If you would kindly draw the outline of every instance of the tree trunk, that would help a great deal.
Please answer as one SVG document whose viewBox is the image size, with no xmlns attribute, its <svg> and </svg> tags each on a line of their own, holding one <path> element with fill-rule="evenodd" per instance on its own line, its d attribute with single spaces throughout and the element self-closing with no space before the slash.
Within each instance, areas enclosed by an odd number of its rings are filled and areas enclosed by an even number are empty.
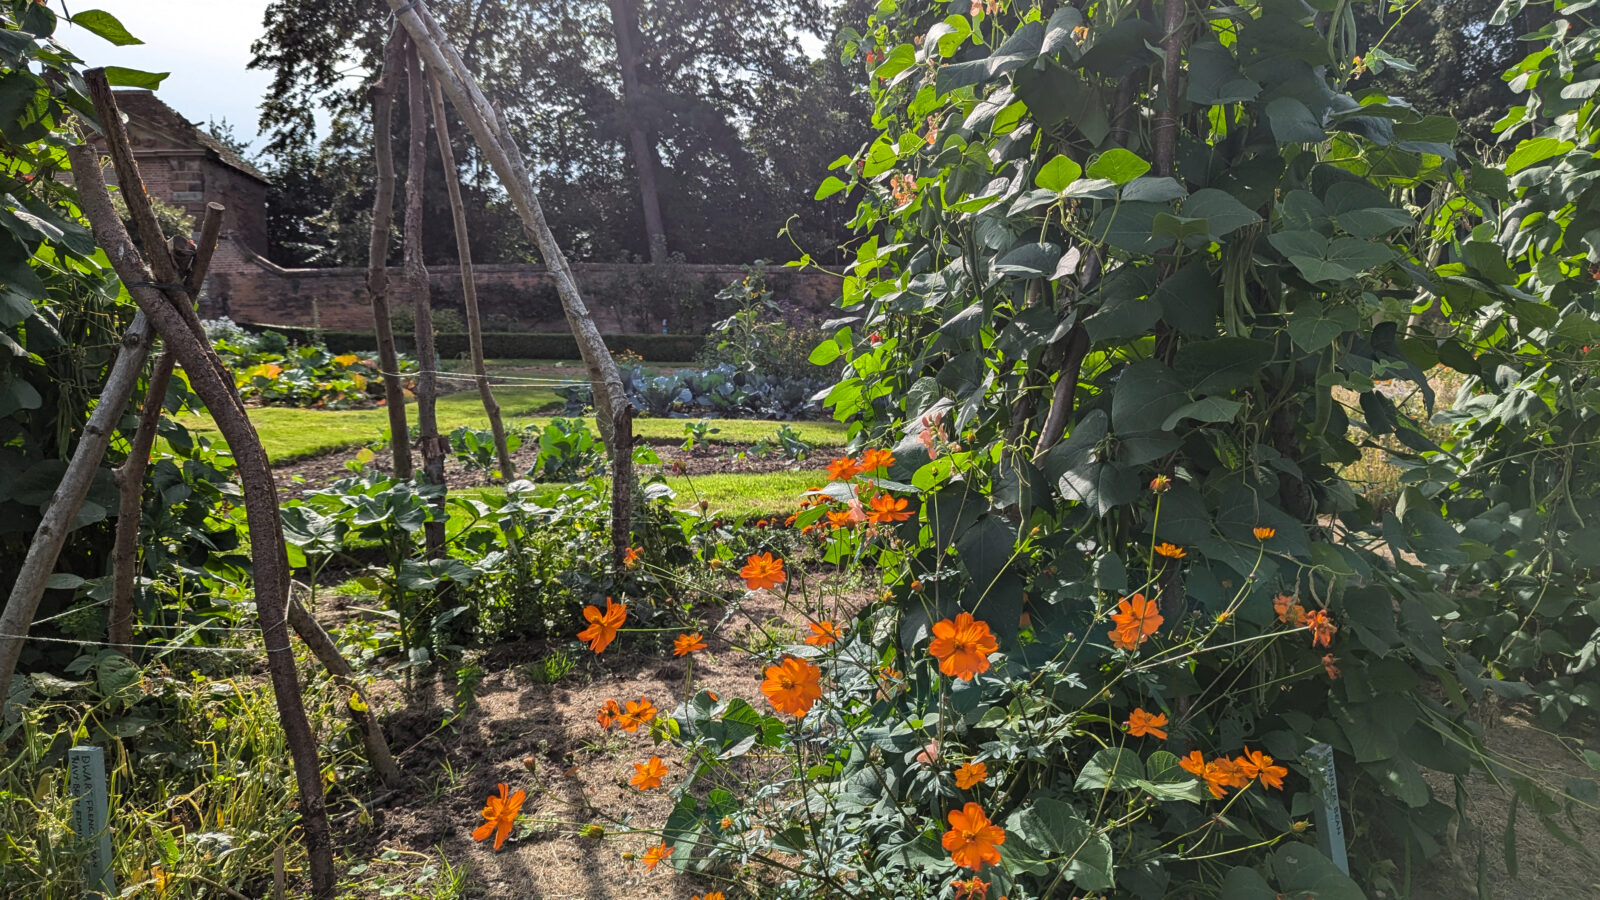
<svg viewBox="0 0 1600 900">
<path fill-rule="evenodd" d="M 569 264 L 546 221 L 538 196 L 514 141 L 427 9 L 419 0 L 387 0 L 396 17 L 416 43 L 419 51 L 440 82 L 515 206 L 529 240 L 538 248 L 561 297 L 566 316 L 585 362 L 594 392 L 597 424 L 609 447 L 612 443 L 615 411 L 625 400 L 621 376 L 579 292 Z"/>
<path fill-rule="evenodd" d="M 8 696 L 9 682 L 60 552 L 87 495 L 114 432 L 131 399 L 153 338 L 148 317 L 142 312 L 137 314 L 122 338 L 122 348 L 110 372 L 96 406 L 85 427 L 66 470 L 41 518 L 0 618 L 0 700 Z"/>
<path fill-rule="evenodd" d="M 637 0 L 609 0 L 622 81 L 624 114 L 626 118 L 630 146 L 637 171 L 642 208 L 649 245 L 650 259 L 653 264 L 665 263 L 667 256 L 667 243 L 660 206 L 656 175 L 657 162 L 655 149 L 643 126 L 640 111 L 644 103 L 638 73 L 641 38 L 637 18 Z"/>
<path fill-rule="evenodd" d="M 255 599 L 266 651 L 268 670 L 298 785 L 301 817 L 314 896 L 331 898 L 336 886 L 331 840 L 315 739 L 305 712 L 287 626 L 288 567 L 275 486 L 267 456 L 231 380 L 207 342 L 185 292 L 168 288 L 162 292 L 147 285 L 152 282 L 171 286 L 177 281 L 177 272 L 167 254 L 157 249 L 148 266 L 130 239 L 112 205 L 92 149 L 81 145 L 70 150 L 81 206 L 119 277 L 186 373 L 232 451 L 243 489 L 250 537 Z M 147 247 L 163 247 L 158 228 L 117 105 L 102 68 L 84 72 L 133 220 Z"/>
<path fill-rule="evenodd" d="M 145 478 L 164 402 L 174 368 L 174 360 L 170 354 L 162 354 L 153 366 L 138 424 L 126 460 L 114 473 L 119 490 L 119 507 L 112 558 L 113 568 L 113 592 L 108 615 L 108 643 L 130 656 L 133 644 L 134 590 L 139 569 L 138 554 Z M 198 298 L 220 235 L 225 208 L 219 203 L 208 203 L 201 230 L 201 236 L 184 282 L 191 302 Z"/>
<path fill-rule="evenodd" d="M 434 126 L 442 162 L 443 174 L 450 202 L 459 260 L 471 359 L 480 396 L 493 433 L 501 480 L 508 481 L 513 478 L 513 469 L 500 409 L 487 378 L 482 339 L 482 329 L 475 285 L 475 278 L 466 215 L 450 135 L 443 94 L 438 79 L 430 74 L 428 79 Z"/>
<path fill-rule="evenodd" d="M 1164 108 L 1158 110 L 1152 130 L 1152 138 L 1154 145 L 1154 165 L 1156 176 L 1175 177 L 1175 159 L 1178 131 L 1178 114 L 1181 104 L 1179 89 L 1181 79 L 1182 33 L 1186 10 L 1186 0 L 1165 0 L 1162 44 L 1165 67 L 1161 84 L 1165 102 Z"/>
<path fill-rule="evenodd" d="M 403 250 L 403 266 L 408 289 L 412 296 L 415 313 L 415 345 L 420 369 L 417 392 L 419 442 L 425 480 L 433 485 L 445 486 L 444 461 L 446 448 L 442 444 L 436 416 L 438 363 L 431 314 L 431 295 L 423 248 L 423 200 L 427 162 L 427 85 L 414 44 L 408 44 L 405 57 L 408 89 L 409 135 L 408 169 L 405 187 L 405 212 Z M 433 500 L 434 516 L 423 529 L 429 557 L 441 556 L 445 549 L 445 499 L 442 494 Z"/>
<path fill-rule="evenodd" d="M 395 177 L 392 142 L 392 115 L 396 83 L 402 65 L 400 51 L 403 35 L 397 27 L 387 43 L 383 74 L 369 92 L 373 108 L 373 132 L 377 178 L 369 255 L 367 286 L 374 317 L 374 325 L 391 434 L 395 478 L 406 481 L 414 477 L 405 394 L 398 371 L 398 360 L 390 318 L 387 267 L 395 190 Z"/>
</svg>

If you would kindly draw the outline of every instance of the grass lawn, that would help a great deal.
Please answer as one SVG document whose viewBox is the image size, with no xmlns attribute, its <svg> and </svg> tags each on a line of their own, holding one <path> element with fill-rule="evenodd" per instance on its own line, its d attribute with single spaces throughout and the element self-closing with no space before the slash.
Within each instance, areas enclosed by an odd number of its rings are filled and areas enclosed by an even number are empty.
<svg viewBox="0 0 1600 900">
<path fill-rule="evenodd" d="M 709 503 L 708 514 L 730 517 L 785 515 L 796 511 L 806 489 L 824 483 L 827 475 L 819 470 L 813 471 L 709 475 L 692 477 L 666 475 L 666 481 L 678 494 L 671 504 L 674 508 L 689 508 L 703 498 Z M 503 501 L 504 490 L 494 487 L 479 487 L 450 492 L 452 496 L 478 499 L 492 506 Z M 558 493 L 567 485 L 549 484 L 540 486 L 550 496 Z M 463 514 L 452 510 L 453 520 Z"/>
<path fill-rule="evenodd" d="M 387 411 L 381 408 L 354 410 L 326 410 L 283 407 L 251 408 L 250 417 L 260 435 L 270 460 L 276 465 L 359 446 L 377 438 L 388 425 Z M 534 414 L 561 400 L 553 392 L 542 388 L 507 388 L 494 391 L 509 425 L 547 424 L 551 417 Z M 489 427 L 476 390 L 446 395 L 438 401 L 438 419 L 442 433 L 462 426 Z M 721 432 L 711 437 L 713 443 L 748 444 L 774 435 L 779 423 L 768 421 L 714 420 Z M 845 427 L 833 422 L 791 422 L 805 440 L 818 447 L 840 447 L 845 441 Z M 636 419 L 635 435 L 648 440 L 682 439 L 686 419 Z M 221 439 L 209 417 L 189 416 L 182 421 L 189 429 Z M 408 421 L 415 422 L 415 411 L 411 409 Z"/>
</svg>

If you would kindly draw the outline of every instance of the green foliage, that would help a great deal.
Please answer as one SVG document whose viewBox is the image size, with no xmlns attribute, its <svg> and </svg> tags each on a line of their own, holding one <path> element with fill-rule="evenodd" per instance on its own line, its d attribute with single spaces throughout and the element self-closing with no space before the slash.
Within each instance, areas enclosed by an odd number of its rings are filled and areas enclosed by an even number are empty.
<svg viewBox="0 0 1600 900">
<path fill-rule="evenodd" d="M 457 459 L 466 467 L 487 473 L 497 473 L 499 467 L 493 430 L 461 426 L 449 433 L 450 446 Z M 508 453 L 515 454 L 522 444 L 523 435 L 515 431 L 507 431 L 506 440 Z"/>
<path fill-rule="evenodd" d="M 281 332 L 269 331 L 254 335 L 225 320 L 205 323 L 219 359 L 234 373 L 237 390 L 246 402 L 307 408 L 345 409 L 370 407 L 383 397 L 382 373 L 376 360 L 350 353 L 336 354 L 318 342 L 292 346 Z M 415 360 L 401 356 L 399 366 L 409 389 L 417 368 Z"/>
<path fill-rule="evenodd" d="M 857 47 L 872 72 L 878 134 L 824 191 L 862 190 L 854 224 L 864 236 L 845 282 L 845 317 L 810 359 L 846 367 L 826 401 L 861 446 L 892 446 L 897 460 L 884 477 L 831 486 L 797 524 L 814 525 L 884 491 L 918 495 L 915 521 L 864 531 L 839 527 L 826 538 L 827 562 L 875 561 L 891 594 L 862 614 L 848 643 L 815 654 L 833 693 L 790 734 L 799 745 L 825 733 L 827 748 L 797 754 L 794 781 L 734 791 L 733 806 L 765 809 L 771 849 L 796 858 L 780 893 L 808 897 L 845 877 L 876 896 L 931 896 L 961 874 L 936 842 L 950 811 L 975 798 L 1008 835 L 989 891 L 1017 898 L 1118 887 L 1140 897 L 1281 890 L 1360 896 L 1342 875 L 1312 886 L 1331 867 L 1304 843 L 1312 772 L 1301 756 L 1317 741 L 1332 745 L 1349 795 L 1361 798 L 1359 834 L 1382 849 L 1351 856 L 1422 859 L 1440 849 L 1431 836 L 1453 812 L 1420 775 L 1424 766 L 1459 773 L 1484 760 L 1464 703 L 1436 704 L 1415 690 L 1420 676 L 1456 685 L 1466 676 L 1437 620 L 1459 611 L 1438 589 L 1398 574 L 1374 548 L 1380 538 L 1442 562 L 1458 539 L 1435 513 L 1403 499 L 1395 538 L 1340 474 L 1370 437 L 1392 437 L 1411 456 L 1438 449 L 1380 382 L 1410 382 L 1432 404 L 1425 371 L 1447 355 L 1420 314 L 1430 297 L 1446 296 L 1445 323 L 1465 324 L 1491 279 L 1435 260 L 1456 232 L 1430 221 L 1468 181 L 1452 150 L 1458 127 L 1374 88 L 1348 89 L 1358 53 L 1352 4 L 1332 5 L 1326 33 L 1300 3 L 1193 8 L 1175 33 L 1146 6 L 1111 4 L 1057 8 L 1003 2 L 931 8 L 884 3 Z M 966 610 L 991 624 L 1003 654 L 992 671 L 965 682 L 941 675 L 929 654 L 930 626 Z M 1281 792 L 1262 783 L 1214 801 L 1166 748 L 1211 762 L 1263 749 L 1289 770 Z M 1117 637 L 1134 595 L 1148 597 L 1163 617 L 1146 642 Z M 712 836 L 714 815 L 686 789 L 667 831 Z M 1552 135 L 1512 160 L 1533 184 L 1572 142 Z M 975 758 L 991 767 L 993 788 L 963 793 L 946 779 L 957 763 Z M 1126 731 L 1134 709 L 1169 716 L 1165 742 Z M 1393 870 L 1374 865 L 1356 870 L 1366 889 L 1394 891 Z M 876 672 L 903 667 L 906 687 L 892 694 Z M 1181 53 L 1182 82 L 1164 84 L 1167 53 Z M 682 866 L 717 866 L 720 850 Z M 1492 243 L 1480 264 L 1505 257 Z"/>
<path fill-rule="evenodd" d="M 483 336 L 485 354 L 487 358 L 577 360 L 581 359 L 575 338 L 569 333 L 487 332 Z M 633 335 L 604 335 L 605 343 L 614 353 L 633 352 L 650 362 L 675 362 L 693 358 L 706 340 L 698 335 L 637 334 Z M 280 333 L 301 344 L 322 342 L 334 353 L 372 353 L 376 351 L 376 339 L 370 332 L 315 332 L 311 329 L 272 326 L 270 331 Z M 436 348 L 441 358 L 464 358 L 470 351 L 465 333 L 441 333 L 436 336 Z"/>
<path fill-rule="evenodd" d="M 538 431 L 539 454 L 529 475 L 534 481 L 570 482 L 582 480 L 602 470 L 605 465 L 605 446 L 590 428 L 586 420 L 574 418 L 556 418 Z"/>
<path fill-rule="evenodd" d="M 773 291 L 768 287 L 764 262 L 746 268 L 746 275 L 718 293 L 717 298 L 723 306 L 733 310 L 732 314 L 712 325 L 710 339 L 696 358 L 697 364 L 709 368 L 730 365 L 741 371 L 782 378 L 815 378 L 819 373 L 807 361 L 810 350 L 824 337 L 812 314 L 786 307 L 774 299 Z M 837 367 L 833 367 L 826 375 L 837 375 Z"/>
</svg>

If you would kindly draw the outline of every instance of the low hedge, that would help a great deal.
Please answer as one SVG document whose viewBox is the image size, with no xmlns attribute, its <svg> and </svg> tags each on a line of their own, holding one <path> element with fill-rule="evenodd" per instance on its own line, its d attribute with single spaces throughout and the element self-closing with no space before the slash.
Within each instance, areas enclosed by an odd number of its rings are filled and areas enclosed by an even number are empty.
<svg viewBox="0 0 1600 900">
<path fill-rule="evenodd" d="M 548 333 L 489 332 L 483 334 L 485 356 L 491 358 L 581 360 L 576 339 L 569 333 Z M 706 341 L 702 335 L 658 334 L 619 334 L 603 336 L 608 348 L 615 352 L 632 351 L 650 362 L 681 362 L 694 359 Z M 320 341 L 335 353 L 368 353 L 377 351 L 375 335 L 368 332 L 328 331 L 317 332 L 308 328 L 268 325 L 248 326 L 253 330 L 279 332 L 294 342 L 304 344 Z M 443 333 L 436 335 L 436 350 L 442 359 L 465 358 L 469 353 L 468 336 L 463 333 Z M 403 353 L 414 350 L 409 336 L 396 335 L 397 346 Z"/>
</svg>

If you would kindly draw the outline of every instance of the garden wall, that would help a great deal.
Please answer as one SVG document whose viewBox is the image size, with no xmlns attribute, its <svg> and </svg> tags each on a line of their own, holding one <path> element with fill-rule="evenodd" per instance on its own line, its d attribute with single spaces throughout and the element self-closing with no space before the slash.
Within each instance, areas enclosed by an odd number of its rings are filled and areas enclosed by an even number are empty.
<svg viewBox="0 0 1600 900">
<path fill-rule="evenodd" d="M 287 269 L 274 264 L 225 236 L 212 264 L 201 309 L 202 318 L 228 317 L 243 324 L 299 326 L 344 331 L 369 331 L 373 327 L 363 268 Z M 610 334 L 701 333 L 727 313 L 714 299 L 717 292 L 746 274 L 741 266 L 670 264 L 664 266 L 580 263 L 572 266 L 581 291 L 600 330 Z M 551 275 L 540 265 L 480 265 L 475 267 L 480 308 L 487 331 L 569 332 Z M 830 275 L 773 268 L 767 274 L 775 300 L 822 321 L 840 294 L 840 279 Z M 463 309 L 459 267 L 438 265 L 429 271 L 434 309 Z M 399 268 L 389 269 L 395 310 L 407 307 Z"/>
</svg>

